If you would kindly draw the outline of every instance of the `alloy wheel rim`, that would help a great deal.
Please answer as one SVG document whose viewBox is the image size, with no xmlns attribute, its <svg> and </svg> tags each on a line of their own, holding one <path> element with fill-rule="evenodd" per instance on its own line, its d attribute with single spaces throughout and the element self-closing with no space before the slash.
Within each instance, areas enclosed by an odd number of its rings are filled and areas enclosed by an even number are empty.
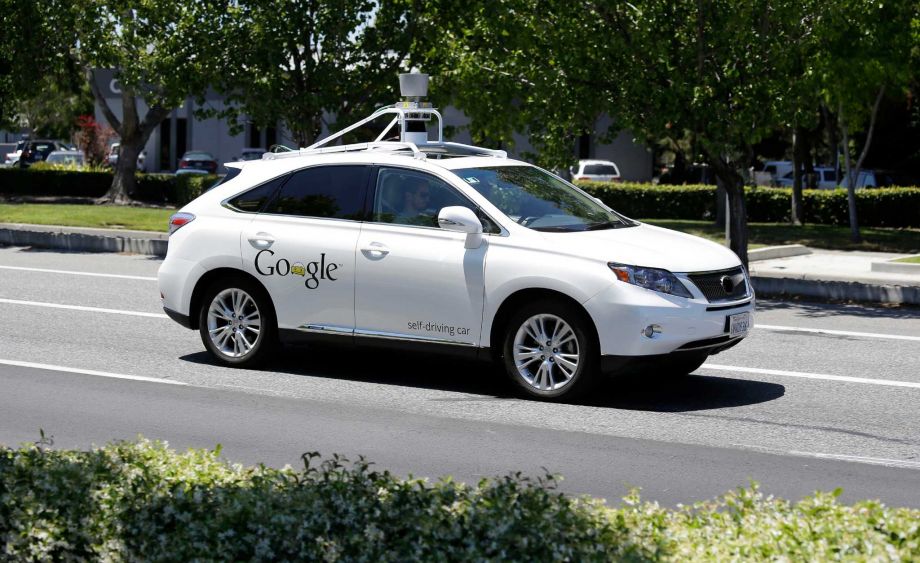
<svg viewBox="0 0 920 563">
<path fill-rule="evenodd" d="M 515 335 L 512 352 L 515 366 L 518 374 L 533 390 L 540 392 L 558 391 L 570 383 L 577 372 L 580 361 L 580 350 L 577 337 L 571 326 L 558 316 L 550 314 L 537 314 L 525 320 L 518 329 Z"/>
<path fill-rule="evenodd" d="M 241 358 L 246 356 L 254 349 L 258 342 L 261 334 L 261 317 L 260 312 L 253 298 L 246 292 L 238 288 L 229 288 L 218 293 L 211 302 L 207 315 L 207 323 L 208 333 L 212 343 L 222 355 L 233 358 Z"/>
</svg>

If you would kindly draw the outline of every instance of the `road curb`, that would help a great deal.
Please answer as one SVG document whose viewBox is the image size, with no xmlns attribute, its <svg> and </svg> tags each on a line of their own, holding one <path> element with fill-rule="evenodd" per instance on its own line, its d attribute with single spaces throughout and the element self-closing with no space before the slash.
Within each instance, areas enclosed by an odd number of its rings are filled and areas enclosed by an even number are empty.
<svg viewBox="0 0 920 563">
<path fill-rule="evenodd" d="M 812 297 L 824 300 L 854 301 L 875 303 L 920 305 L 920 287 L 916 286 L 890 285 L 876 284 L 854 281 L 809 280 L 796 278 L 759 276 L 755 275 L 750 279 L 758 296 L 797 296 Z"/>
<path fill-rule="evenodd" d="M 748 261 L 751 262 L 804 255 L 812 254 L 812 250 L 800 244 L 786 245 L 774 246 L 750 250 L 748 252 Z"/>
<path fill-rule="evenodd" d="M 165 257 L 169 236 L 165 233 L 142 231 L 121 231 L 106 229 L 94 229 L 59 226 L 50 226 L 15 224 L 0 224 L 0 245 L 21 246 L 81 252 L 120 252 Z"/>
</svg>

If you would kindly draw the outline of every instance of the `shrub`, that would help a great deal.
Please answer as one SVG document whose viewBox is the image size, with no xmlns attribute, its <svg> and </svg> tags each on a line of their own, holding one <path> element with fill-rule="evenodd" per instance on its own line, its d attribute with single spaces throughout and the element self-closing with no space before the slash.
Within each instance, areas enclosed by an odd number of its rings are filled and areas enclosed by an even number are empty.
<svg viewBox="0 0 920 563">
<path fill-rule="evenodd" d="M 182 206 L 196 198 L 218 181 L 220 177 L 213 175 L 180 175 L 175 177 L 176 181 L 176 189 L 174 198 L 170 200 L 178 206 Z"/>
<path fill-rule="evenodd" d="M 623 183 L 579 182 L 578 185 L 613 208 L 628 216 L 638 218 L 662 218 L 700 220 L 714 217 L 716 201 L 714 186 L 689 185 L 681 186 L 661 186 L 649 184 Z M 885 188 L 860 190 L 856 194 L 859 225 L 878 227 L 920 227 L 920 188 Z M 792 188 L 747 187 L 745 192 L 748 220 L 752 222 L 789 222 L 791 215 Z M 834 190 L 803 190 L 806 223 L 849 226 L 847 190 L 841 188 Z"/>
<path fill-rule="evenodd" d="M 37 163 L 28 169 L 10 168 L 0 168 L 0 195 L 9 196 L 44 196 L 97 198 L 103 196 L 111 185 L 113 176 L 111 171 L 95 170 L 74 170 Z M 131 197 L 140 201 L 159 203 L 169 203 L 181 206 L 193 199 L 218 180 L 219 176 L 207 175 L 138 174 L 136 191 Z"/>
<path fill-rule="evenodd" d="M 219 452 L 197 450 L 178 455 L 159 443 L 142 440 L 136 443 L 118 443 L 88 452 L 50 450 L 34 444 L 16 450 L 0 448 L 0 552 L 6 558 L 25 561 L 83 559 L 130 560 L 353 560 L 371 561 L 448 560 L 605 561 L 623 559 L 746 560 L 915 559 L 920 556 L 920 510 L 890 509 L 874 501 L 848 506 L 837 504 L 836 494 L 818 494 L 795 504 L 763 496 L 754 486 L 729 493 L 717 500 L 671 511 L 643 502 L 633 492 L 621 508 L 607 508 L 594 499 L 566 497 L 554 490 L 554 478 L 532 480 L 517 474 L 468 486 L 451 481 L 400 480 L 386 471 L 374 471 L 364 459 L 350 465 L 338 456 L 314 465 L 314 454 L 305 454 L 305 470 L 248 468 L 219 461 Z"/>
<path fill-rule="evenodd" d="M 578 185 L 616 210 L 630 217 L 641 218 L 704 219 L 714 217 L 716 200 L 714 187 L 702 185 L 668 186 L 633 183 L 577 182 Z"/>
</svg>

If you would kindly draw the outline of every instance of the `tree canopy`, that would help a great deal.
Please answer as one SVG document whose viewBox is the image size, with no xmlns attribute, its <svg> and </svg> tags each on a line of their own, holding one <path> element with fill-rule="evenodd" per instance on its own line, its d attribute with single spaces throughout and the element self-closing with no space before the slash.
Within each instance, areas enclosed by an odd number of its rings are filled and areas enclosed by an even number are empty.
<svg viewBox="0 0 920 563">
<path fill-rule="evenodd" d="M 323 125 L 343 125 L 372 112 L 383 101 L 398 99 L 396 74 L 408 70 L 407 58 L 417 33 L 420 2 L 411 0 L 242 0 L 235 3 L 224 31 L 223 64 L 216 86 L 226 97 L 226 107 L 213 113 L 228 118 L 232 125 L 239 126 L 242 119 L 247 119 L 260 126 L 272 126 L 281 120 L 300 146 L 312 144 L 320 135 Z"/>
<path fill-rule="evenodd" d="M 430 61 L 448 78 L 454 103 L 471 117 L 474 137 L 510 140 L 512 131 L 526 131 L 543 164 L 558 165 L 572 161 L 574 136 L 593 129 L 602 113 L 611 116 L 615 128 L 626 128 L 645 140 L 669 139 L 691 160 L 710 164 L 726 191 L 731 205 L 731 248 L 746 262 L 747 242 L 742 173 L 754 162 L 754 146 L 786 123 L 811 119 L 822 96 L 855 123 L 864 123 L 873 98 L 883 83 L 903 85 L 909 56 L 902 47 L 918 7 L 903 0 L 883 4 L 858 0 L 834 0 L 831 10 L 826 3 L 767 0 L 739 3 L 728 0 L 643 0 L 615 3 L 598 0 L 498 0 L 479 4 L 460 16 Z"/>
</svg>

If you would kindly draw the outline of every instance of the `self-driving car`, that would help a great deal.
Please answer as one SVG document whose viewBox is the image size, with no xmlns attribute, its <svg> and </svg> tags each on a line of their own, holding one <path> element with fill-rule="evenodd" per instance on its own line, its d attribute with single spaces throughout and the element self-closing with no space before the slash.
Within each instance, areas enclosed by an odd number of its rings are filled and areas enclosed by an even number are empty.
<svg viewBox="0 0 920 563">
<path fill-rule="evenodd" d="M 738 344 L 751 330 L 754 296 L 747 273 L 735 253 L 713 242 L 638 222 L 620 214 L 573 185 L 536 166 L 508 158 L 504 152 L 443 141 L 440 113 L 420 100 L 418 90 L 409 90 L 408 100 L 381 109 L 368 118 L 305 149 L 263 155 L 261 160 L 227 164 L 231 172 L 224 181 L 172 215 L 167 255 L 159 271 L 159 286 L 166 314 L 184 326 L 199 331 L 203 344 L 217 362 L 230 366 L 256 366 L 270 358 L 279 343 L 341 342 L 349 346 L 374 346 L 460 355 L 498 363 L 524 395 L 543 399 L 567 400 L 589 391 L 600 377 L 637 369 L 652 378 L 686 374 L 700 367 L 708 356 Z M 393 119 L 376 140 L 361 144 L 331 145 L 343 134 L 383 116 Z M 399 141 L 383 141 L 393 128 L 399 129 Z M 437 121 L 434 139 L 429 140 L 428 120 Z"/>
</svg>

